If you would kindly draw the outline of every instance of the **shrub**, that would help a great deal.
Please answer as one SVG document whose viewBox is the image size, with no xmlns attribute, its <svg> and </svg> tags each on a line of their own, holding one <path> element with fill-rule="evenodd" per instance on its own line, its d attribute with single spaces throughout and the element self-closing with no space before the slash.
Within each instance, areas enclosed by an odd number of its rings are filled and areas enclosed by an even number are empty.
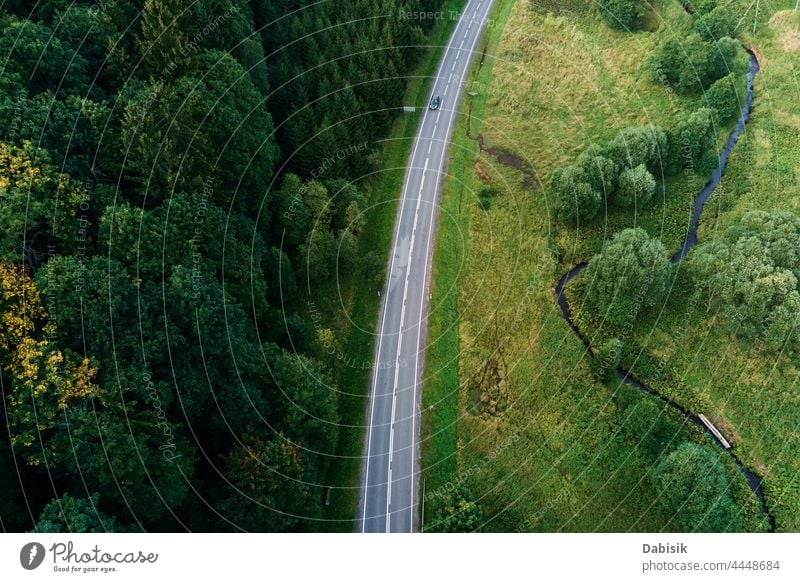
<svg viewBox="0 0 800 582">
<path fill-rule="evenodd" d="M 617 29 L 630 31 L 640 29 L 647 7 L 646 3 L 641 0 L 598 0 L 597 3 L 603 17 L 609 26 Z"/>
<path fill-rule="evenodd" d="M 491 186 L 483 186 L 479 191 L 477 197 L 477 201 L 478 205 L 482 210 L 487 211 L 491 208 L 492 204 L 498 193 L 497 189 Z"/>
<path fill-rule="evenodd" d="M 652 175 L 643 164 L 633 168 L 627 169 L 620 174 L 619 181 L 619 187 L 614 199 L 614 203 L 621 207 L 635 207 L 640 208 L 645 206 L 650 203 L 656 190 L 656 182 Z"/>
<path fill-rule="evenodd" d="M 461 483 L 443 495 L 434 503 L 434 516 L 428 531 L 448 533 L 473 532 L 483 524 L 483 514 L 474 497 L 464 484 Z"/>
<path fill-rule="evenodd" d="M 714 112 L 714 118 L 717 123 L 724 123 L 736 117 L 740 112 L 740 104 L 739 97 L 736 90 L 736 75 L 732 73 L 715 82 L 705 94 L 706 103 Z"/>
<path fill-rule="evenodd" d="M 664 245 L 658 239 L 651 239 L 644 230 L 637 228 L 623 230 L 617 234 L 603 247 L 602 252 L 592 258 L 585 272 L 588 281 L 587 296 L 588 303 L 602 313 L 609 322 L 616 325 L 622 325 L 633 320 L 643 308 L 652 306 L 661 301 L 665 293 L 671 268 Z"/>
</svg>

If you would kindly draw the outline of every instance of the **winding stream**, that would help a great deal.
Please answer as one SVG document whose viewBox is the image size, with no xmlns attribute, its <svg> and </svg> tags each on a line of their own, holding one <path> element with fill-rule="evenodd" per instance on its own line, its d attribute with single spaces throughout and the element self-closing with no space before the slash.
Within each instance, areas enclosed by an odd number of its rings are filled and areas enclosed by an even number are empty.
<svg viewBox="0 0 800 582">
<path fill-rule="evenodd" d="M 680 249 L 671 260 L 673 264 L 677 264 L 685 258 L 698 241 L 697 232 L 700 217 L 706 203 L 723 176 L 730 155 L 749 119 L 753 100 L 753 81 L 759 70 L 759 63 L 753 51 L 749 51 L 749 69 L 747 74 L 746 95 L 744 106 L 736 125 L 730 134 L 719 156 L 719 164 L 712 172 L 710 179 L 696 198 L 689 228 Z M 617 376 L 624 384 L 656 397 L 666 403 L 683 416 L 711 436 L 713 441 L 730 455 L 759 501 L 761 513 L 769 520 L 770 531 L 775 531 L 776 527 L 775 520 L 769 509 L 761 487 L 762 478 L 746 467 L 732 448 L 725 448 L 699 417 L 685 407 L 660 393 L 657 389 L 637 379 L 627 370 L 618 367 L 616 371 Z M 575 322 L 565 292 L 566 286 L 585 269 L 588 263 L 582 262 L 575 266 L 560 278 L 555 288 L 556 299 L 564 318 L 578 338 L 582 341 L 590 355 L 593 356 L 591 344 Z"/>
</svg>

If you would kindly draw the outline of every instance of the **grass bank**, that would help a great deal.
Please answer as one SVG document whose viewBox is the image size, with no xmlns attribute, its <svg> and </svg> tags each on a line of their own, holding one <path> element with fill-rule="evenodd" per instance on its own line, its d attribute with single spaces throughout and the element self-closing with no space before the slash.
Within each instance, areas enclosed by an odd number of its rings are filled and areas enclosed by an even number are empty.
<svg viewBox="0 0 800 582">
<path fill-rule="evenodd" d="M 457 477 L 457 430 L 459 411 L 459 291 L 469 250 L 469 229 L 471 209 L 479 186 L 473 169 L 480 151 L 475 136 L 479 134 L 488 96 L 485 83 L 491 79 L 493 60 L 475 58 L 458 120 L 454 128 L 447 170 L 440 201 L 441 205 L 431 277 L 431 306 L 428 325 L 428 343 L 422 393 L 421 455 L 423 460 L 423 490 L 435 492 Z M 479 46 L 488 55 L 494 54 L 513 4 L 500 2 L 496 5 Z"/>
</svg>

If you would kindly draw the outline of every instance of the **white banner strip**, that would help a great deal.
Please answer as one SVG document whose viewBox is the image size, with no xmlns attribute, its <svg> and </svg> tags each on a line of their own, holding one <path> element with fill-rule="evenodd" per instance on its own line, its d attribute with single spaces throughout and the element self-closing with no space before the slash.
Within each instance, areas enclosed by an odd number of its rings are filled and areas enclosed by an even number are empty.
<svg viewBox="0 0 800 582">
<path fill-rule="evenodd" d="M 293 580 L 334 582 L 431 580 L 488 581 L 503 580 L 612 580 L 616 582 L 631 580 L 731 580 L 800 581 L 800 534 L 562 534 L 366 535 L 350 534 L 326 535 L 284 534 L 61 534 L 57 535 L 7 534 L 0 536 L 0 580 L 174 580 L 197 581 Z"/>
</svg>

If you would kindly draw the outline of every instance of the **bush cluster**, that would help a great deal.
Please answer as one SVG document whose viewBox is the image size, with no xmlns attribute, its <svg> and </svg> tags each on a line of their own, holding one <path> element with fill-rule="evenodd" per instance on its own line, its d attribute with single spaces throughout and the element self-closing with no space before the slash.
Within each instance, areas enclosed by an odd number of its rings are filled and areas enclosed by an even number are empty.
<svg viewBox="0 0 800 582">
<path fill-rule="evenodd" d="M 639 30 L 642 26 L 644 17 L 647 11 L 648 5 L 642 0 L 598 0 L 597 5 L 606 23 L 613 28 L 628 31 Z"/>
<path fill-rule="evenodd" d="M 697 291 L 702 294 L 709 309 L 717 310 L 723 317 L 728 328 L 738 336 L 749 340 L 760 339 L 772 346 L 781 347 L 788 342 L 794 345 L 800 340 L 800 292 L 797 274 L 800 270 L 800 218 L 790 211 L 776 212 L 752 211 L 744 215 L 741 220 L 729 228 L 721 240 L 699 246 L 691 255 L 689 263 Z"/>
<path fill-rule="evenodd" d="M 590 148 L 572 164 L 555 170 L 551 179 L 555 215 L 566 224 L 578 226 L 593 220 L 604 205 L 640 210 L 647 207 L 655 198 L 660 182 L 666 175 L 675 174 L 688 168 L 700 171 L 714 167 L 717 159 L 714 149 L 716 134 L 714 121 L 716 114 L 712 109 L 702 108 L 682 118 L 671 132 L 652 125 L 624 128 L 608 143 Z"/>
</svg>

